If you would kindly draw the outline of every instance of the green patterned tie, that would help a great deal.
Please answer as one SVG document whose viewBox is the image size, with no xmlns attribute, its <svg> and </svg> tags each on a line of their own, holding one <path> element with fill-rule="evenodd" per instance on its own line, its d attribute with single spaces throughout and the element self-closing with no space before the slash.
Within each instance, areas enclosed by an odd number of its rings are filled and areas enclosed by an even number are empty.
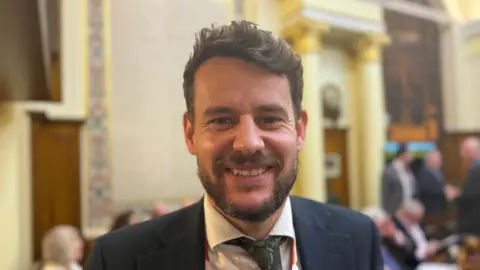
<svg viewBox="0 0 480 270">
<path fill-rule="evenodd" d="M 285 237 L 277 236 L 269 236 L 267 239 L 259 241 L 255 241 L 244 237 L 235 239 L 231 241 L 227 242 L 227 244 L 231 244 L 239 246 L 246 250 L 249 255 L 256 261 L 259 266 L 261 270 L 282 270 L 281 258 L 280 253 L 280 246 L 286 239 Z"/>
</svg>

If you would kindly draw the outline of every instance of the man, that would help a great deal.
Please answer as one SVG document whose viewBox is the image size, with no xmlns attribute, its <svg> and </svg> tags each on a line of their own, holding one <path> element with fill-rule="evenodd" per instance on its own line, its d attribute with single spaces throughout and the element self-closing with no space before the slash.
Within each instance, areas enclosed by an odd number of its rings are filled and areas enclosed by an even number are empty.
<svg viewBox="0 0 480 270">
<path fill-rule="evenodd" d="M 403 144 L 399 148 L 393 160 L 384 170 L 382 178 L 382 203 L 383 207 L 390 215 L 394 215 L 404 201 L 411 199 L 413 197 L 414 191 L 415 180 L 409 166 L 412 161 L 413 157 L 412 153 L 408 149 L 407 145 Z"/>
<path fill-rule="evenodd" d="M 462 142 L 461 149 L 461 157 L 468 163 L 469 168 L 466 179 L 462 187 L 460 196 L 457 199 L 458 217 L 457 226 L 459 233 L 468 234 L 480 235 L 480 209 L 479 211 L 480 203 L 480 140 L 474 137 L 469 137 Z"/>
<path fill-rule="evenodd" d="M 442 172 L 441 173 L 442 157 L 440 151 L 435 150 L 426 154 L 424 161 L 424 166 L 421 168 L 416 177 L 417 181 L 416 196 L 423 205 L 426 213 L 446 213 L 448 202 L 454 200 L 458 195 L 459 191 L 457 188 L 450 185 L 446 185 L 444 179 Z"/>
<path fill-rule="evenodd" d="M 402 205 L 394 218 L 394 222 L 398 229 L 403 232 L 406 237 L 412 241 L 415 247 L 414 253 L 416 259 L 419 263 L 426 261 L 430 257 L 434 255 L 438 251 L 440 246 L 438 241 L 427 241 L 426 237 L 420 225 L 420 224 L 424 217 L 424 209 L 422 204 L 419 201 L 411 199 L 402 204 Z"/>
<path fill-rule="evenodd" d="M 382 256 L 384 263 L 384 269 L 393 270 L 403 270 L 410 269 L 406 263 L 405 264 L 407 253 L 402 246 L 403 239 L 401 234 L 396 228 L 392 221 L 390 216 L 386 212 L 379 208 L 373 207 L 366 207 L 362 212 L 373 220 L 380 234 L 382 241 L 381 248 Z"/>
<path fill-rule="evenodd" d="M 206 193 L 205 198 L 196 204 L 162 217 L 99 238 L 87 264 L 87 270 L 148 270 L 251 269 L 364 270 L 383 269 L 377 231 L 372 221 L 363 215 L 346 209 L 288 196 L 297 176 L 298 154 L 305 139 L 307 115 L 301 108 L 303 86 L 301 61 L 286 42 L 248 22 L 242 21 L 201 30 L 197 37 L 193 52 L 186 66 L 184 74 L 184 92 L 187 108 L 183 121 L 186 145 L 190 153 L 197 157 L 198 175 Z"/>
</svg>

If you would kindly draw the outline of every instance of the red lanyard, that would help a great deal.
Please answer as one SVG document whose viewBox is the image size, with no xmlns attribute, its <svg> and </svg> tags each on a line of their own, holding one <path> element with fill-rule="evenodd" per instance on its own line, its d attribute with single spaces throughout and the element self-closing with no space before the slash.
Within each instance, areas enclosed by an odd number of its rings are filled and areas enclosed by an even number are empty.
<svg viewBox="0 0 480 270">
<path fill-rule="evenodd" d="M 293 240 L 291 252 L 291 258 L 292 264 L 291 269 L 293 270 L 296 265 L 297 265 L 297 259 L 296 246 L 296 242 L 294 238 Z M 209 246 L 207 242 L 205 242 L 205 260 L 206 262 L 210 262 L 209 250 Z"/>
</svg>

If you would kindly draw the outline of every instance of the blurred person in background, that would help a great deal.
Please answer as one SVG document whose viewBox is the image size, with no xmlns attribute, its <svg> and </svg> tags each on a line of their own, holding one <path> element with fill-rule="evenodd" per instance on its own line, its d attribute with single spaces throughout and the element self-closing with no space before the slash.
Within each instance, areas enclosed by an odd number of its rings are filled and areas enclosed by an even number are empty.
<svg viewBox="0 0 480 270">
<path fill-rule="evenodd" d="M 414 244 L 415 256 L 419 263 L 426 261 L 430 257 L 436 254 L 440 247 L 439 242 L 434 240 L 428 241 L 423 230 L 420 225 L 424 217 L 424 207 L 419 201 L 412 199 L 403 203 L 393 218 L 393 220 L 397 228 Z"/>
<path fill-rule="evenodd" d="M 372 219 L 376 226 L 379 232 L 382 242 L 381 246 L 382 256 L 384 263 L 384 270 L 402 270 L 411 269 L 404 263 L 405 253 L 400 242 L 399 236 L 398 232 L 389 215 L 383 210 L 379 208 L 375 207 L 367 207 L 361 212 Z"/>
<path fill-rule="evenodd" d="M 153 218 L 157 217 L 162 216 L 168 213 L 168 208 L 165 204 L 161 202 L 157 202 L 153 207 L 152 211 L 151 218 Z"/>
<path fill-rule="evenodd" d="M 126 210 L 115 217 L 110 228 L 110 232 L 130 225 L 137 223 L 138 221 L 133 210 Z"/>
<path fill-rule="evenodd" d="M 470 137 L 465 139 L 462 143 L 460 151 L 461 157 L 464 159 L 468 166 L 467 176 L 461 189 L 461 192 L 457 199 L 457 229 L 460 234 L 472 234 L 480 237 L 480 142 L 478 138 Z"/>
<path fill-rule="evenodd" d="M 390 164 L 388 164 L 383 173 L 381 182 L 382 186 L 381 190 L 382 206 L 390 215 L 394 215 L 400 207 L 402 203 L 412 198 L 415 191 L 415 179 L 411 171 L 410 166 L 413 159 L 413 155 L 406 144 L 402 144 L 397 151 L 395 157 Z"/>
<path fill-rule="evenodd" d="M 457 198 L 459 194 L 459 189 L 451 185 L 445 183 L 444 177 L 441 171 L 442 161 L 442 156 L 440 151 L 436 150 L 426 154 L 424 161 L 424 164 L 417 174 L 416 177 L 417 182 L 416 195 L 415 197 L 423 204 L 426 214 L 435 213 L 445 213 L 447 210 L 448 202 Z"/>
<path fill-rule="evenodd" d="M 66 225 L 59 225 L 48 231 L 44 237 L 42 243 L 42 260 L 34 266 L 33 270 L 82 270 L 82 267 L 78 263 L 83 257 L 83 252 L 84 244 L 78 230 L 72 226 Z"/>
</svg>

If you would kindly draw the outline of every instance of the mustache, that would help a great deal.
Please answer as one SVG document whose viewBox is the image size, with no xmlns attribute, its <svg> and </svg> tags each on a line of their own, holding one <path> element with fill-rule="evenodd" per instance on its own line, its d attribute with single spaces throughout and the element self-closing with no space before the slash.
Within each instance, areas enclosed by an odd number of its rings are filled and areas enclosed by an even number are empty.
<svg viewBox="0 0 480 270">
<path fill-rule="evenodd" d="M 224 159 L 222 158 L 217 159 L 216 163 L 218 166 L 233 165 L 254 165 L 269 166 L 273 166 L 280 165 L 280 160 L 276 156 L 272 155 L 266 155 L 260 151 L 250 155 L 247 155 L 241 152 L 237 151 L 231 154 Z"/>
</svg>

